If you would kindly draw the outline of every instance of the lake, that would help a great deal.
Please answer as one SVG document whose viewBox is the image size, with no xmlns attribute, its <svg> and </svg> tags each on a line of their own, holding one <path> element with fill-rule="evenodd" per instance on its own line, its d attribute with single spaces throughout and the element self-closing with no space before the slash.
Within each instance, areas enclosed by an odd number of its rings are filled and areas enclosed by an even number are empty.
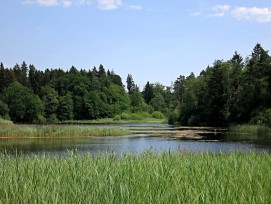
<svg viewBox="0 0 271 204">
<path fill-rule="evenodd" d="M 256 139 L 238 140 L 238 137 L 234 138 L 227 138 L 224 134 L 218 136 L 219 140 L 202 140 L 198 141 L 190 140 L 182 140 L 175 137 L 171 137 L 171 135 L 163 135 L 154 133 L 145 134 L 135 134 L 123 136 L 105 137 L 84 138 L 74 139 L 0 139 L 0 148 L 5 150 L 9 153 L 13 154 L 17 151 L 23 154 L 43 154 L 55 156 L 64 156 L 69 154 L 69 151 L 76 150 L 79 154 L 90 155 L 102 155 L 112 153 L 119 155 L 132 153 L 135 154 L 139 154 L 145 151 L 149 150 L 157 152 L 166 151 L 176 151 L 199 152 L 218 152 L 245 151 L 266 151 L 271 152 L 271 143 L 270 139 Z M 165 124 L 122 124 L 122 126 L 126 126 L 135 131 L 140 131 L 144 130 L 151 131 L 162 131 L 181 130 L 183 127 L 177 127 Z"/>
</svg>

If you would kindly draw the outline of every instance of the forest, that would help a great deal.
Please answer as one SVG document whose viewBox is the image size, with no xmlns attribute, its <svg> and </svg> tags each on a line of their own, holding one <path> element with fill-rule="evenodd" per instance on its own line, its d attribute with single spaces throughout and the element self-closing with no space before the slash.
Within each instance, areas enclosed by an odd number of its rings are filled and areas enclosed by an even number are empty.
<svg viewBox="0 0 271 204">
<path fill-rule="evenodd" d="M 41 71 L 31 64 L 24 62 L 20 65 L 16 64 L 13 68 L 6 68 L 2 62 L 0 66 L 0 118 L 9 119 L 16 123 L 56 123 L 69 120 L 91 120 L 103 118 L 127 119 L 134 114 L 134 118 L 148 116 L 159 118 L 168 118 L 168 123 L 192 126 L 226 126 L 247 123 L 265 125 L 271 125 L 271 58 L 267 51 L 260 44 L 256 44 L 250 56 L 244 58 L 236 52 L 230 60 L 215 60 L 212 66 L 207 66 L 197 77 L 193 72 L 188 76 L 179 75 L 170 87 L 157 83 L 147 82 L 142 91 L 139 88 L 129 73 L 124 84 L 122 78 L 112 70 L 106 70 L 101 64 L 98 68 L 86 69 L 78 69 L 73 66 L 67 71 L 52 68 Z"/>
</svg>

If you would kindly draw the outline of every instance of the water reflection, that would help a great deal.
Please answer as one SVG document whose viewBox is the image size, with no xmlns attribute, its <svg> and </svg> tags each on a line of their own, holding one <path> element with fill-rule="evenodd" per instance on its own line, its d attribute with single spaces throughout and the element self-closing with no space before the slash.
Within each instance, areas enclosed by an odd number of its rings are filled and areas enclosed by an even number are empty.
<svg viewBox="0 0 271 204">
<path fill-rule="evenodd" d="M 204 152 L 208 151 L 217 152 L 227 152 L 240 150 L 247 151 L 260 151 L 265 150 L 270 151 L 270 146 L 268 147 L 245 142 L 229 142 L 225 141 L 221 142 L 185 141 L 162 137 L 149 137 L 146 135 L 135 135 L 137 136 L 129 135 L 131 136 L 119 137 L 96 138 L 78 139 L 34 139 L 12 140 L 6 139 L 1 141 L 0 147 L 5 149 L 12 154 L 16 150 L 25 154 L 39 154 L 62 155 L 66 155 L 69 150 L 77 149 L 78 153 L 83 154 L 99 155 L 106 154 L 110 152 L 113 152 L 117 154 L 136 153 L 137 154 L 150 149 L 154 151 L 175 151 L 177 150 L 193 152 Z"/>
</svg>

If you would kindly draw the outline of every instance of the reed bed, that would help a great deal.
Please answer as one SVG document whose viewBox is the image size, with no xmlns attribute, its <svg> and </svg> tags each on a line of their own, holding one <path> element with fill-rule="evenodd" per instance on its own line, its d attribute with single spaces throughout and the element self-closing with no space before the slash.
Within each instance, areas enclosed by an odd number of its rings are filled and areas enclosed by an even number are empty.
<svg viewBox="0 0 271 204">
<path fill-rule="evenodd" d="M 243 138 L 253 138 L 251 139 L 258 137 L 267 137 L 271 136 L 271 131 L 269 127 L 258 125 L 252 125 L 246 124 L 244 125 L 240 125 L 234 126 L 229 128 L 229 135 L 234 136 L 234 135 L 238 135 L 238 137 Z"/>
<path fill-rule="evenodd" d="M 64 125 L 49 125 L 45 126 L 16 125 L 12 126 L 1 126 L 0 131 L 0 137 L 14 137 L 27 138 L 31 137 L 46 138 L 50 137 L 55 138 L 60 138 L 64 137 L 65 138 L 83 137 L 100 136 L 118 136 L 130 134 L 129 129 L 124 127 L 115 127 L 117 126 L 111 127 L 110 126 L 104 127 L 94 126 Z"/>
<path fill-rule="evenodd" d="M 81 156 L 74 154 L 65 158 L 56 158 L 45 156 L 10 156 L 4 153 L 0 154 L 0 203 L 99 203 L 213 203 L 271 203 L 271 176 L 270 172 L 271 156 L 267 153 L 244 153 L 240 152 L 230 153 L 191 153 L 177 152 L 173 153 L 167 152 L 156 154 L 148 151 L 139 156 L 133 155 L 126 155 L 119 157 L 112 155 L 96 157 L 88 156 Z"/>
</svg>

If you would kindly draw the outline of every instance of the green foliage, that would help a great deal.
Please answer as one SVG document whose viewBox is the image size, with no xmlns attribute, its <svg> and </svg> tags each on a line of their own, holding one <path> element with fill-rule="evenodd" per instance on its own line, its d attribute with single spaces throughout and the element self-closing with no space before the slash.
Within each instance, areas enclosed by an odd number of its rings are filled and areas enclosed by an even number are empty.
<svg viewBox="0 0 271 204">
<path fill-rule="evenodd" d="M 59 121 L 56 114 L 52 114 L 47 118 L 46 123 L 51 124 L 55 124 L 59 123 Z"/>
<path fill-rule="evenodd" d="M 153 107 L 154 111 L 158 111 L 163 112 L 166 107 L 165 99 L 164 98 L 162 94 L 158 94 L 156 95 L 151 99 L 150 104 Z"/>
<path fill-rule="evenodd" d="M 120 115 L 116 115 L 113 119 L 115 121 L 120 121 L 121 120 L 121 116 Z"/>
<path fill-rule="evenodd" d="M 87 119 L 95 119 L 102 118 L 108 115 L 107 111 L 108 111 L 107 105 L 102 99 L 101 101 L 100 95 L 93 91 L 92 91 L 85 95 L 84 100 L 85 106 L 87 110 L 86 117 L 87 115 Z"/>
<path fill-rule="evenodd" d="M 133 78 L 131 74 L 128 74 L 127 79 L 126 80 L 128 93 L 131 94 L 135 92 L 137 92 L 137 88 L 135 83 L 134 82 Z"/>
<path fill-rule="evenodd" d="M 178 123 L 179 115 L 178 113 L 174 112 L 170 114 L 169 115 L 168 120 L 168 124 L 174 125 L 174 124 Z"/>
<path fill-rule="evenodd" d="M 120 113 L 128 110 L 130 106 L 130 100 L 129 96 L 122 87 L 119 86 L 115 84 L 111 84 L 108 89 L 105 89 L 105 91 L 106 97 L 112 111 L 112 114 L 120 114 Z"/>
<path fill-rule="evenodd" d="M 152 114 L 152 115 L 153 118 L 162 119 L 166 117 L 163 115 L 164 114 L 158 111 L 154 111 Z"/>
<path fill-rule="evenodd" d="M 164 152 L 160 154 L 149 152 L 139 155 L 125 155 L 121 157 L 113 155 L 93 157 L 87 156 L 81 156 L 71 151 L 70 156 L 62 158 L 45 156 L 11 156 L 4 153 L 0 154 L 1 183 L 0 188 L 0 203 L 7 203 L 128 203 L 249 203 L 270 203 L 270 169 L 271 157 L 267 152 L 259 153 L 214 153 L 172 153 Z"/>
<path fill-rule="evenodd" d="M 10 110 L 9 113 L 12 120 L 12 121 L 19 122 L 26 122 L 31 123 L 38 120 L 38 117 L 43 114 L 44 107 L 42 102 L 38 96 L 33 94 L 31 90 L 17 82 L 14 82 L 6 89 L 5 90 L 3 98 L 5 103 L 8 104 Z"/>
<path fill-rule="evenodd" d="M 139 92 L 135 92 L 131 94 L 130 97 L 131 102 L 131 106 L 137 107 L 141 107 L 143 105 L 144 101 L 144 100 L 141 93 Z"/>
<path fill-rule="evenodd" d="M 183 103 L 183 96 L 186 90 L 185 76 L 181 75 L 180 75 L 174 83 L 174 93 L 176 94 L 176 98 L 177 98 L 180 105 Z"/>
<path fill-rule="evenodd" d="M 0 83 L 1 81 L 0 86 L 0 93 L 2 93 L 5 87 L 5 69 L 3 63 L 1 63 L 0 66 Z"/>
<path fill-rule="evenodd" d="M 131 118 L 129 114 L 125 113 L 121 113 L 121 116 L 120 116 L 122 120 L 130 120 Z"/>
<path fill-rule="evenodd" d="M 149 81 L 148 81 L 144 88 L 143 92 L 143 96 L 146 103 L 149 104 L 149 103 L 152 99 L 154 96 L 154 85 L 149 83 Z"/>
<path fill-rule="evenodd" d="M 231 138 L 236 139 L 241 139 L 243 140 L 248 139 L 252 139 L 255 137 L 263 137 L 270 136 L 271 134 L 271 130 L 269 127 L 261 125 L 256 125 L 246 124 L 242 124 L 244 125 L 239 125 L 233 126 L 229 128 L 229 135 L 234 136 Z M 239 138 L 234 138 L 237 137 Z"/>
<path fill-rule="evenodd" d="M 1 118 L 0 119 L 0 125 L 13 125 L 13 122 L 12 121 Z"/>
<path fill-rule="evenodd" d="M 43 115 L 38 115 L 36 120 L 33 121 L 33 123 L 38 124 L 46 124 L 47 120 L 46 119 Z"/>
<path fill-rule="evenodd" d="M 177 123 L 184 125 L 227 126 L 233 124 L 251 123 L 265 125 L 271 125 L 270 107 L 271 101 L 271 58 L 268 53 L 260 44 L 256 44 L 250 56 L 244 61 L 241 55 L 235 52 L 231 60 L 216 60 L 213 65 L 206 68 L 197 77 L 192 73 L 187 77 L 180 75 L 170 87 L 166 87 L 159 83 L 152 84 L 147 82 L 142 92 L 140 92 L 130 73 L 126 79 L 128 93 L 124 88 L 120 76 L 100 65 L 97 71 L 96 66 L 91 70 L 77 69 L 73 65 L 69 70 L 53 69 L 42 71 L 37 70 L 32 64 L 28 65 L 24 62 L 20 65 L 16 64 L 13 68 L 6 68 L 0 62 L 0 89 L 1 99 L 6 105 L 0 104 L 0 116 L 9 118 L 7 112 L 14 122 L 43 122 L 41 115 L 49 122 L 56 122 L 55 114 L 60 121 L 73 119 L 80 120 L 107 118 L 111 118 L 124 112 L 140 113 L 158 111 L 165 115 L 171 123 Z M 20 82 L 20 86 L 13 84 Z M 179 112 L 177 117 L 174 111 Z"/>
<path fill-rule="evenodd" d="M 42 100 L 44 105 L 45 110 L 45 115 L 48 119 L 52 114 L 56 114 L 57 110 L 59 105 L 58 94 L 55 89 L 48 86 L 46 86 L 41 89 Z"/>
<path fill-rule="evenodd" d="M 0 100 L 0 118 L 7 119 L 9 119 L 9 109 L 7 104 Z"/>
<path fill-rule="evenodd" d="M 72 96 L 70 92 L 69 92 L 64 96 L 59 97 L 59 104 L 57 112 L 58 118 L 61 120 L 72 120 L 73 118 L 73 101 Z"/>
<path fill-rule="evenodd" d="M 179 122 L 183 125 L 197 125 L 220 126 L 226 126 L 233 124 L 245 123 L 250 122 L 260 124 L 269 124 L 269 114 L 267 110 L 270 106 L 271 96 L 270 87 L 271 79 L 269 82 L 269 77 L 271 73 L 270 68 L 271 58 L 265 50 L 257 43 L 252 53 L 252 57 L 248 58 L 246 63 L 243 62 L 243 58 L 236 52 L 231 60 L 226 61 L 220 60 L 216 60 L 212 67 L 208 66 L 205 70 L 201 72 L 200 76 L 196 77 L 193 74 L 185 79 L 182 77 L 178 78 L 175 83 L 175 93 L 179 94 L 180 108 Z"/>
<path fill-rule="evenodd" d="M 1 127 L 0 132 L 0 136 L 8 137 L 12 138 L 13 137 L 27 138 L 31 137 L 42 138 L 71 138 L 80 137 L 103 136 L 118 136 L 130 134 L 130 132 L 128 128 L 122 127 L 113 127 L 107 126 L 109 127 L 91 126 L 86 126 L 68 125 L 70 126 L 65 125 L 61 126 L 62 125 L 47 125 L 38 127 L 34 126 L 30 126 L 22 125 L 24 126 L 17 125 L 13 125 L 15 126 L 5 126 Z"/>
</svg>

